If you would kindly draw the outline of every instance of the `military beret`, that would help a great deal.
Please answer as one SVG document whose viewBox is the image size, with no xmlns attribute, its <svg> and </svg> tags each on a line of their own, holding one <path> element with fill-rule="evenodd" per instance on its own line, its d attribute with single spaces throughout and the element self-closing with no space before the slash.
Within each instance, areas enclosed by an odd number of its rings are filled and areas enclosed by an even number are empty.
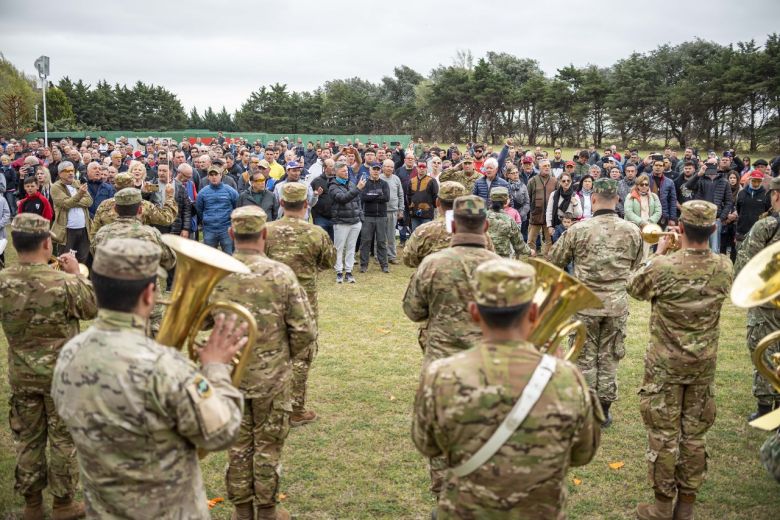
<svg viewBox="0 0 780 520">
<path fill-rule="evenodd" d="M 308 189 L 306 185 L 298 182 L 286 182 L 282 188 L 282 199 L 286 202 L 298 202 L 307 200 Z"/>
<path fill-rule="evenodd" d="M 490 201 L 507 201 L 509 197 L 509 193 L 507 188 L 503 186 L 498 186 L 490 190 Z"/>
<path fill-rule="evenodd" d="M 618 185 L 617 181 L 609 178 L 598 178 L 593 183 L 593 192 L 603 195 L 612 196 L 617 195 L 617 191 Z"/>
<path fill-rule="evenodd" d="M 234 233 L 239 234 L 248 234 L 259 233 L 265 227 L 267 219 L 267 215 L 260 207 L 252 205 L 238 207 L 231 214 L 231 222 Z"/>
<path fill-rule="evenodd" d="M 456 216 L 486 216 L 486 205 L 484 199 L 475 195 L 465 195 L 455 199 L 453 206 L 453 214 Z"/>
<path fill-rule="evenodd" d="M 682 204 L 681 211 L 680 220 L 688 224 L 701 227 L 707 227 L 714 224 L 717 214 L 717 206 L 710 202 L 702 200 L 691 200 Z"/>
<path fill-rule="evenodd" d="M 769 186 L 768 190 L 780 190 L 780 177 L 771 177 L 768 184 Z"/>
<path fill-rule="evenodd" d="M 34 234 L 45 235 L 50 234 L 50 221 L 34 213 L 20 213 L 12 220 L 12 231 Z"/>
<path fill-rule="evenodd" d="M 97 247 L 92 266 L 92 272 L 110 278 L 122 280 L 142 280 L 151 278 L 157 275 L 161 253 L 160 247 L 151 242 L 143 240 L 130 238 L 111 239 Z"/>
<path fill-rule="evenodd" d="M 140 203 L 142 199 L 142 195 L 140 190 L 136 188 L 123 188 L 116 193 L 114 197 L 116 205 L 121 206 L 129 206 Z"/>
<path fill-rule="evenodd" d="M 133 177 L 130 173 L 126 172 L 122 172 L 117 174 L 114 178 L 114 184 L 116 189 L 119 190 L 133 186 L 134 181 Z"/>
<path fill-rule="evenodd" d="M 445 201 L 452 202 L 457 198 L 466 194 L 466 190 L 464 186 L 460 183 L 453 181 L 446 181 L 441 183 L 438 194 L 439 198 Z"/>
<path fill-rule="evenodd" d="M 530 302 L 533 298 L 536 288 L 536 274 L 533 267 L 523 262 L 507 259 L 497 259 L 484 262 L 475 269 L 471 281 L 475 302 L 481 306 L 496 308 L 514 307 Z"/>
</svg>

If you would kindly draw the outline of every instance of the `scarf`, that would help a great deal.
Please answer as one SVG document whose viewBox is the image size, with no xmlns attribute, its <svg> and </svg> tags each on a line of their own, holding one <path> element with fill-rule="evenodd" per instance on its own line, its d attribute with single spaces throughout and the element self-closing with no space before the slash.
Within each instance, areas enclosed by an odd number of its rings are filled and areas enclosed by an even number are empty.
<svg viewBox="0 0 780 520">
<path fill-rule="evenodd" d="M 559 213 L 564 214 L 568 208 L 574 191 L 572 186 L 570 183 L 570 188 L 565 191 L 561 188 L 556 189 L 553 196 L 553 208 L 557 208 L 557 211 L 553 211 L 552 218 L 552 223 L 553 227 L 557 227 L 560 223 Z"/>
<path fill-rule="evenodd" d="M 651 184 L 651 191 L 660 197 L 659 191 L 664 179 L 663 171 L 660 176 L 650 175 L 653 181 Z"/>
<path fill-rule="evenodd" d="M 336 176 L 335 181 L 340 185 L 346 185 L 348 181 L 348 179 L 345 179 L 337 177 Z"/>
</svg>

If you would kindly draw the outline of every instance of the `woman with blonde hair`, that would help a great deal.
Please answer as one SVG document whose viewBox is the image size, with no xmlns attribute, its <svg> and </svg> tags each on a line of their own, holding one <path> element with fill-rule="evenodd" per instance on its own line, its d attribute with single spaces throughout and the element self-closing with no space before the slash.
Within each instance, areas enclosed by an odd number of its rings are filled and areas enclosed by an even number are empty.
<svg viewBox="0 0 780 520">
<path fill-rule="evenodd" d="M 38 186 L 38 191 L 43 197 L 47 199 L 53 208 L 53 200 L 51 196 L 51 183 L 52 185 L 50 170 L 44 166 L 39 166 L 36 170 L 36 179 Z"/>
<path fill-rule="evenodd" d="M 650 223 L 657 224 L 662 215 L 662 209 L 660 200 L 657 194 L 651 192 L 650 187 L 649 175 L 643 174 L 637 178 L 635 183 L 624 204 L 625 219 L 634 223 L 641 228 Z M 650 244 L 643 242 L 644 257 L 648 255 L 650 248 Z"/>
<path fill-rule="evenodd" d="M 158 206 L 162 206 L 162 197 L 158 190 L 159 189 L 158 185 L 149 183 L 146 180 L 147 171 L 146 166 L 142 161 L 132 160 L 128 166 L 128 172 L 133 176 L 133 186 L 141 191 L 144 199 L 150 201 Z"/>
</svg>

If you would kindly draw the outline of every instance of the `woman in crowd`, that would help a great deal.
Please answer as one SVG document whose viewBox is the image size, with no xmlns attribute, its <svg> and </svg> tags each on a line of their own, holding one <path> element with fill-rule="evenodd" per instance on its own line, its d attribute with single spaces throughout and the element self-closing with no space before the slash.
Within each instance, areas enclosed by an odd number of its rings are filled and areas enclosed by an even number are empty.
<svg viewBox="0 0 780 520">
<path fill-rule="evenodd" d="M 633 188 L 629 194 L 624 204 L 625 215 L 625 219 L 634 223 L 641 228 L 650 223 L 657 224 L 662 215 L 662 209 L 660 200 L 657 194 L 650 192 L 649 178 L 647 174 L 643 174 L 638 177 Z M 650 246 L 647 242 L 643 242 L 644 252 L 645 257 L 649 254 Z"/>
<path fill-rule="evenodd" d="M 582 205 L 580 200 L 575 191 L 571 174 L 563 172 L 558 179 L 558 186 L 550 195 L 547 206 L 546 219 L 546 224 L 549 230 L 551 237 L 557 227 L 561 222 L 561 218 L 567 213 L 571 213 L 575 219 L 579 219 L 582 215 Z"/>
<path fill-rule="evenodd" d="M 721 228 L 720 254 L 728 254 L 734 263 L 736 260 L 736 228 L 737 214 L 735 205 L 728 216 L 726 221 Z M 732 200 L 735 201 L 740 190 L 740 174 L 735 170 L 731 170 L 728 174 L 727 178 L 729 187 L 732 193 Z"/>
<path fill-rule="evenodd" d="M 586 219 L 592 217 L 592 208 L 591 197 L 594 178 L 589 174 L 585 174 L 580 181 L 579 188 L 577 196 L 580 201 L 581 211 L 580 219 Z"/>
</svg>

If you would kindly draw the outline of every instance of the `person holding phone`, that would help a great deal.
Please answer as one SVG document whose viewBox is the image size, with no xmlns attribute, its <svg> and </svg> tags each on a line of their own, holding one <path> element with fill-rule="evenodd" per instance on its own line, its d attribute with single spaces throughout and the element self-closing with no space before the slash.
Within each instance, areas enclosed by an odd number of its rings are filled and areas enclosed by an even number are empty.
<svg viewBox="0 0 780 520">
<path fill-rule="evenodd" d="M 712 251 L 720 252 L 720 233 L 722 228 L 733 208 L 732 191 L 729 187 L 727 177 L 731 164 L 731 158 L 726 156 L 719 159 L 711 157 L 701 164 L 698 173 L 685 183 L 685 187 L 691 190 L 693 194 L 693 199 L 706 200 L 718 206 L 718 218 L 716 222 L 716 230 L 709 236 L 709 244 Z"/>
</svg>

